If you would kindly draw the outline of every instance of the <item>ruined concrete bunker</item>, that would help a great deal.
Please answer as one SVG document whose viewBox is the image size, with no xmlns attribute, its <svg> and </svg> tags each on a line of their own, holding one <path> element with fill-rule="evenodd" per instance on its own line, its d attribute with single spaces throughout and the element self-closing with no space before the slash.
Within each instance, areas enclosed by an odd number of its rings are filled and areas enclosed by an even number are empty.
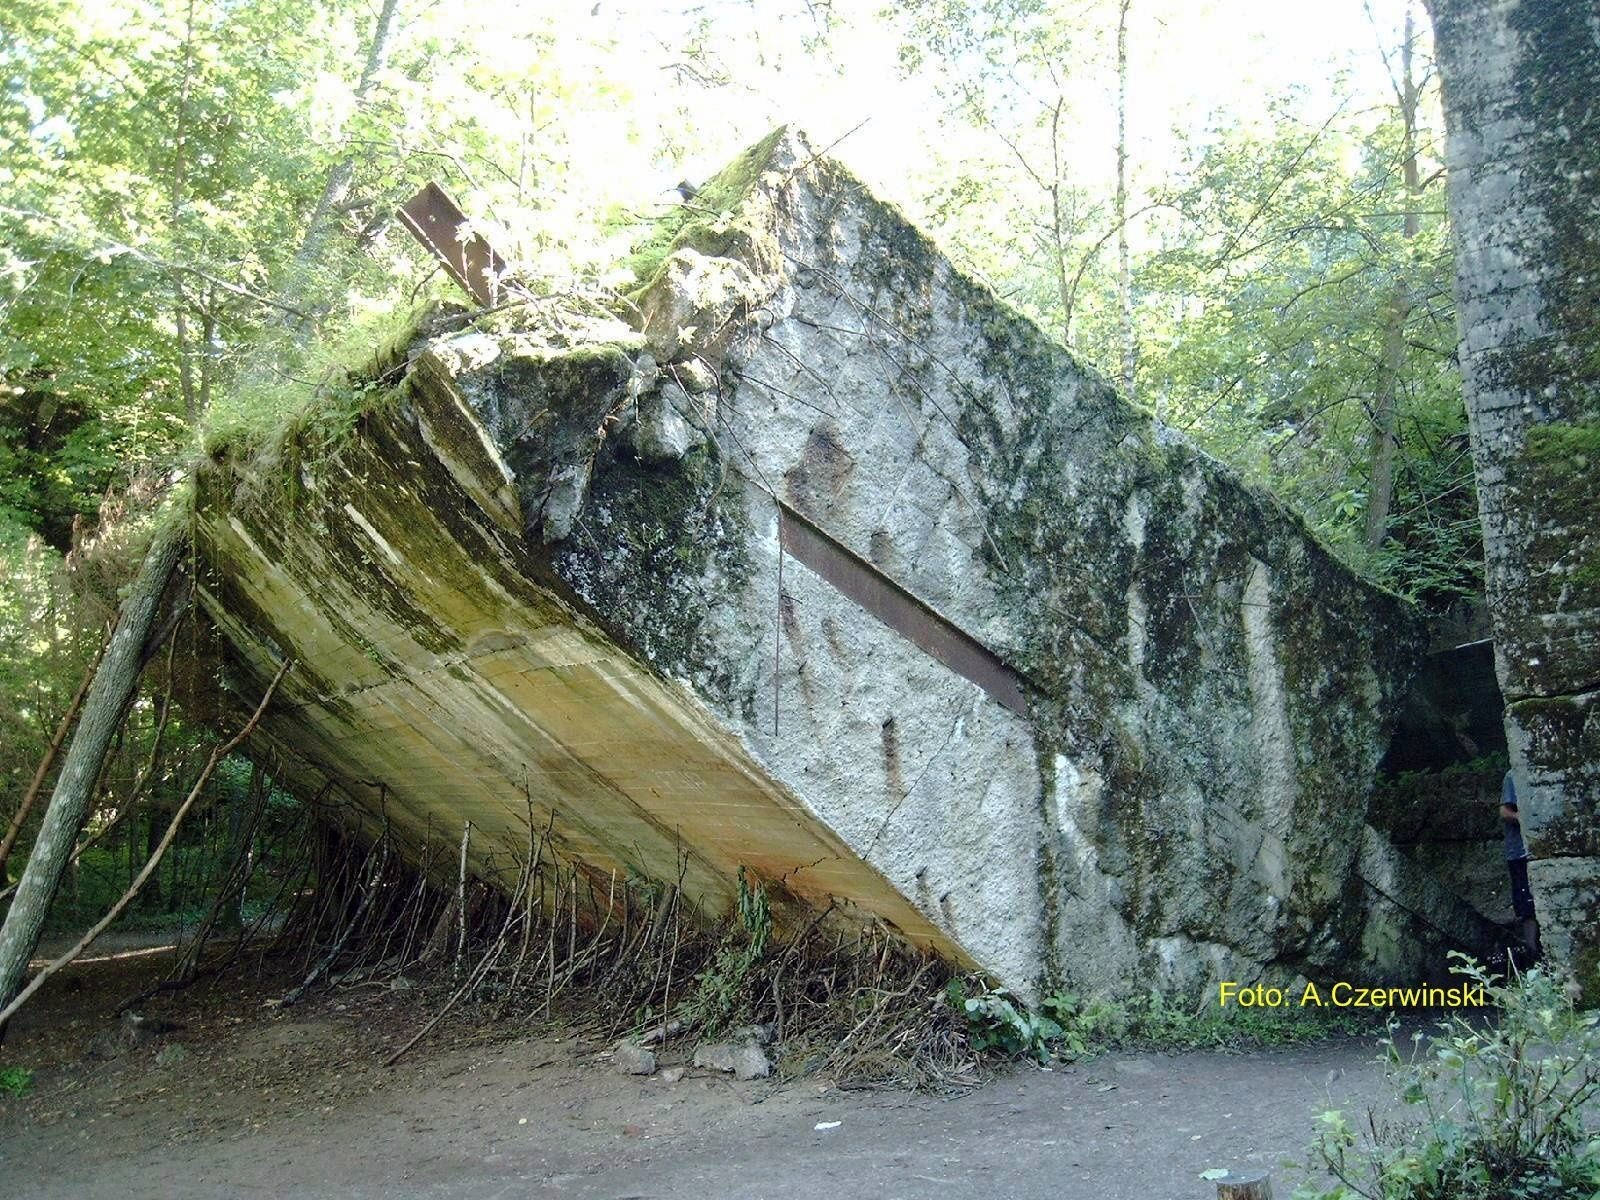
<svg viewBox="0 0 1600 1200">
<path fill-rule="evenodd" d="M 1368 978 L 1411 978 L 1445 946 L 1480 943 L 1483 919 L 1368 820 L 1373 775 L 1423 643 L 1408 606 L 1347 570 L 1282 506 L 1119 397 L 1036 326 L 954 267 L 929 240 L 834 161 L 782 130 L 745 154 L 642 248 L 633 265 L 640 285 L 611 311 L 551 298 L 422 328 L 336 449 L 283 456 L 269 487 L 225 455 L 200 476 L 196 520 L 204 607 L 224 636 L 242 692 L 297 659 L 263 734 L 302 791 L 339 794 L 367 834 L 386 827 L 413 853 L 470 825 L 473 872 L 510 886 L 531 819 L 583 870 L 677 886 L 709 922 L 734 906 L 741 869 L 769 891 L 781 934 L 808 921 L 873 922 L 962 966 L 976 966 L 1026 997 L 1062 984 L 1112 994 L 1153 986 L 1194 993 L 1221 979 L 1282 981 L 1361 968 Z"/>
</svg>

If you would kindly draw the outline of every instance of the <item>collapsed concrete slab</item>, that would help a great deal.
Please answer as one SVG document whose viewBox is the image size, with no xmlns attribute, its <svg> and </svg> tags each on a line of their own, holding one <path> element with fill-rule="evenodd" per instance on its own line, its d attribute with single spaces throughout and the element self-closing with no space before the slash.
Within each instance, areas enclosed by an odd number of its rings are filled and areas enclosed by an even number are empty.
<svg viewBox="0 0 1600 1200">
<path fill-rule="evenodd" d="M 1361 970 L 1402 977 L 1483 936 L 1483 922 L 1368 823 L 1368 797 L 1390 719 L 1422 648 L 1420 626 L 1405 605 L 1347 571 L 1282 507 L 1122 400 L 1033 325 L 955 269 L 926 238 L 836 164 L 783 131 L 749 151 L 640 251 L 641 286 L 614 317 L 543 303 L 416 342 L 400 386 L 336 453 L 290 465 L 271 496 L 223 466 L 202 481 L 196 528 L 211 570 L 204 603 L 252 675 L 285 653 L 305 664 L 266 728 L 307 785 L 336 786 L 416 843 L 472 825 L 478 871 L 505 874 L 532 821 L 554 820 L 562 851 L 598 874 L 621 871 L 680 885 L 711 917 L 729 910 L 743 866 L 789 910 L 882 921 L 915 943 L 983 968 L 1025 995 L 1063 983 L 1106 992 Z"/>
</svg>

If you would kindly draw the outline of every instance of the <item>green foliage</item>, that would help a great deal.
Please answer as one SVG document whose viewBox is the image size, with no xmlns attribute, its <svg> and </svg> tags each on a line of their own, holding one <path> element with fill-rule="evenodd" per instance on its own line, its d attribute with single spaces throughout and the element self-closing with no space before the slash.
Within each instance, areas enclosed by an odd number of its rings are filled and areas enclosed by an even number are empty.
<svg viewBox="0 0 1600 1200">
<path fill-rule="evenodd" d="M 732 163 L 701 187 L 691 202 L 674 207 L 653 225 L 622 265 L 637 283 L 636 293 L 651 283 L 668 255 L 680 246 L 690 245 L 702 248 L 714 244 L 732 230 L 737 210 L 754 185 L 760 170 L 765 166 L 784 130 L 778 129 L 747 149 Z"/>
<path fill-rule="evenodd" d="M 1363 1031 L 1370 1026 L 1360 1016 L 1328 1013 L 1313 1009 L 1263 1010 L 1234 1009 L 1224 1012 L 1210 1006 L 1197 1010 L 1178 1005 L 1158 991 L 1120 1001 L 1085 1001 L 1071 993 L 1048 994 L 1033 1011 L 1007 991 L 983 987 L 969 996 L 969 982 L 958 978 L 948 984 L 947 1001 L 965 1018 L 974 1046 L 1007 1057 L 1030 1057 L 1044 1064 L 1053 1057 L 1067 1059 L 1117 1048 L 1178 1049 L 1233 1049 L 1300 1044 Z"/>
<path fill-rule="evenodd" d="M 0 1092 L 16 1097 L 23 1096 L 32 1084 L 33 1074 L 31 1069 L 18 1066 L 0 1067 Z"/>
<path fill-rule="evenodd" d="M 1064 1033 L 1062 1026 L 1043 1011 L 1033 1012 L 1005 989 L 987 989 L 968 997 L 961 979 L 952 979 L 947 989 L 947 999 L 965 1018 L 970 1039 L 977 1050 L 994 1052 L 1009 1058 L 1030 1057 L 1042 1064 L 1049 1061 Z"/>
<path fill-rule="evenodd" d="M 243 458 L 276 459 L 288 439 L 300 438 L 314 448 L 335 445 L 348 434 L 358 417 L 378 403 L 387 390 L 381 373 L 388 362 L 403 361 L 405 348 L 431 304 L 450 297 L 441 278 L 425 293 L 426 298 L 407 304 L 369 306 L 346 327 L 308 347 L 301 356 L 299 369 L 293 377 L 273 377 L 248 380 L 220 395 L 208 411 L 203 430 L 204 453 L 213 456 L 227 452 Z"/>
<path fill-rule="evenodd" d="M 78 685 L 100 634 L 93 616 L 85 612 L 63 582 L 62 555 L 33 532 L 0 518 L 0 821 L 6 821 L 25 790 L 59 720 Z"/>
<path fill-rule="evenodd" d="M 1481 589 L 1481 540 L 1455 346 L 1452 250 L 1443 202 L 1442 127 L 1436 84 L 1423 73 L 1415 103 L 1365 96 L 1347 79 L 1330 80 L 1333 96 L 1299 92 L 1273 97 L 1259 120 L 1223 112 L 1203 134 L 1178 134 L 1173 161 L 1135 164 L 1142 180 L 1128 214 L 1138 401 L 1295 508 L 1349 564 L 1407 596 L 1439 609 Z M 1107 45 L 1117 15 L 1039 0 L 988 0 L 974 5 L 898 0 L 903 69 L 926 78 L 946 102 L 945 125 L 959 156 L 927 179 L 921 216 L 963 262 L 1104 374 L 1120 379 L 1123 355 L 1113 241 L 1119 234 L 1110 173 L 1085 173 L 1082 141 L 1105 136 L 1085 129 L 1078 109 L 1114 87 Z M 1376 449 L 1390 397 L 1397 436 L 1391 486 L 1382 486 Z M 1369 512 L 1388 505 L 1382 536 L 1369 546 Z"/>
<path fill-rule="evenodd" d="M 1297 1200 L 1590 1200 L 1600 1191 L 1600 1132 L 1595 1123 L 1595 1101 L 1600 1098 L 1600 1014 L 1578 1012 L 1558 981 L 1538 967 L 1503 982 L 1492 978 L 1477 964 L 1458 953 L 1457 972 L 1484 989 L 1500 1013 L 1492 1024 L 1453 1015 L 1426 1041 L 1419 1032 L 1409 1053 L 1402 1049 L 1393 1023 L 1383 1043 L 1383 1060 L 1396 1097 L 1419 1114 L 1413 1119 L 1391 1123 L 1369 1122 L 1369 1132 L 1362 1137 L 1337 1110 L 1321 1114 L 1322 1130 L 1312 1154 L 1337 1182 L 1327 1190 L 1309 1186 L 1296 1193 Z"/>
<path fill-rule="evenodd" d="M 684 1010 L 690 1021 L 701 1025 L 707 1035 L 715 1035 L 734 1023 L 749 1001 L 749 988 L 753 970 L 763 957 L 773 927 L 765 890 L 760 884 L 750 885 L 745 868 L 738 869 L 735 920 L 730 922 L 709 964 L 696 977 L 696 987 Z"/>
<path fill-rule="evenodd" d="M 454 9 L 405 14 L 365 72 L 376 29 L 373 8 L 346 0 L 16 0 L 0 41 L 0 515 L 67 549 L 75 516 L 93 516 L 106 489 L 167 472 L 202 444 L 272 448 L 298 432 L 335 436 L 371 398 L 350 381 L 406 320 L 429 262 L 389 220 L 395 204 L 428 177 L 448 185 L 479 228 L 543 291 L 644 281 L 675 242 L 723 237 L 761 149 L 707 183 L 688 206 L 649 199 L 695 149 L 736 145 L 771 124 L 759 105 L 688 105 L 726 87 L 754 95 L 777 80 L 795 45 L 822 52 L 850 20 L 815 8 L 725 27 L 696 9 L 663 13 L 681 59 L 660 83 L 638 77 L 610 12 L 575 23 L 541 7 L 476 14 Z M 1133 267 L 1141 395 L 1223 457 L 1280 492 L 1349 559 L 1399 590 L 1435 603 L 1476 588 L 1480 552 L 1453 349 L 1448 232 L 1441 213 L 1434 95 L 1425 88 L 1420 133 L 1422 181 L 1411 195 L 1399 166 L 1405 147 L 1395 105 L 1372 109 L 1341 93 L 1331 119 L 1304 98 L 1283 98 L 1263 126 L 1225 118 L 1174 165 L 1139 163 Z M 1109 178 L 1081 170 L 1098 100 L 1110 83 L 1110 9 L 1088 12 L 1050 0 L 899 0 L 874 20 L 899 34 L 903 70 L 945 103 L 939 137 L 949 156 L 919 187 L 921 213 L 971 267 L 1102 369 L 1119 361 Z M 1372 552 L 1362 547 L 1384 334 L 1403 296 L 1398 463 L 1389 536 Z M 348 180 L 327 236 L 312 236 L 335 178 Z"/>
<path fill-rule="evenodd" d="M 1289 502 L 1347 560 L 1408 596 L 1441 606 L 1481 588 L 1481 547 L 1455 344 L 1452 246 L 1435 175 L 1437 124 L 1431 96 L 1419 111 L 1422 169 L 1434 182 L 1411 194 L 1404 180 L 1400 114 L 1392 108 L 1361 118 L 1320 118 L 1295 96 L 1277 101 L 1265 126 L 1224 126 L 1179 169 L 1163 197 L 1166 245 L 1141 262 L 1144 394 L 1158 397 L 1167 420 Z M 1375 551 L 1363 545 L 1373 479 L 1376 411 L 1386 386 L 1396 395 L 1398 446 L 1387 536 Z M 1386 358 L 1391 335 L 1399 354 Z"/>
<path fill-rule="evenodd" d="M 678 114 L 642 100 L 623 76 L 612 15 L 577 23 L 547 7 L 404 11 L 377 46 L 376 6 L 338 0 L 15 0 L 0 30 L 0 523 L 20 523 L 66 551 L 75 515 L 95 516 L 103 493 L 186 462 L 197 444 L 270 444 L 285 428 L 350 414 L 343 376 L 362 367 L 410 310 L 436 266 L 393 221 L 394 208 L 430 178 L 451 189 L 476 225 L 542 291 L 598 282 L 650 214 L 638 211 L 694 140 L 679 129 L 669 154 L 655 128 Z"/>
</svg>

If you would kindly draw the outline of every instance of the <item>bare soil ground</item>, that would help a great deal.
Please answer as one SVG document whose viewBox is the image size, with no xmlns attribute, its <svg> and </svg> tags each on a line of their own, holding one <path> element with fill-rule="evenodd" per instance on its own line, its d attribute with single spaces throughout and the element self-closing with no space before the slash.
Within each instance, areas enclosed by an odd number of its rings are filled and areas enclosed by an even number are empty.
<svg viewBox="0 0 1600 1200">
<path fill-rule="evenodd" d="M 1320 1109 L 1362 1110 L 1383 1092 L 1370 1038 L 1247 1054 L 1113 1053 L 1052 1071 L 1021 1067 L 954 1099 L 846 1090 L 816 1077 L 781 1086 L 690 1071 L 678 1082 L 618 1075 L 601 1035 L 531 1033 L 464 1018 L 449 1020 L 393 1069 L 379 1063 L 438 1010 L 439 993 L 369 984 L 319 992 L 289 1010 L 266 1006 L 295 981 L 285 972 L 243 975 L 151 1002 L 145 1010 L 184 1027 L 107 1062 L 87 1055 L 115 1005 L 163 972 L 170 953 L 127 940 L 61 974 L 14 1023 L 0 1061 L 35 1069 L 35 1086 L 21 1099 L 0 1099 L 0 1196 L 122 1200 L 147 1197 L 691 1198 L 695 1200 L 1093 1197 L 1097 1200 L 1209 1200 L 1216 1188 L 1199 1174 L 1209 1168 L 1271 1168 L 1278 1196 L 1290 1194 Z M 687 1060 L 689 1046 L 662 1061 Z"/>
</svg>

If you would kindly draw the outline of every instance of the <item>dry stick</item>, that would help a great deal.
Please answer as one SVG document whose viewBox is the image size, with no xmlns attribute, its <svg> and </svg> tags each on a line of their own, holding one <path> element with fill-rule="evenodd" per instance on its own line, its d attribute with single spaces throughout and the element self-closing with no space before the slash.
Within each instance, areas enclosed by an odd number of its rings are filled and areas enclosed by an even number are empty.
<svg viewBox="0 0 1600 1200">
<path fill-rule="evenodd" d="M 294 855 L 284 861 L 301 861 L 301 849 L 305 853 L 300 875 L 296 882 L 292 907 L 284 916 L 270 945 L 264 948 L 259 962 L 263 962 L 267 954 L 276 952 L 282 947 L 292 931 L 306 932 L 305 926 L 324 899 L 324 887 L 318 868 L 322 861 L 324 841 L 318 821 L 318 815 L 329 791 L 334 785 L 333 778 L 328 778 L 311 801 L 303 806 L 300 817 L 301 843 Z M 308 943 L 309 937 L 301 937 L 300 943 Z M 308 886 L 315 877 L 317 886 Z"/>
<path fill-rule="evenodd" d="M 312 969 L 302 983 L 287 993 L 279 1002 L 279 1007 L 289 1007 L 298 1002 L 315 983 L 329 971 L 342 953 L 351 935 L 362 922 L 386 866 L 389 848 L 388 830 L 386 825 L 378 840 L 379 850 L 378 862 L 370 874 L 355 911 L 336 938 L 333 946 Z M 370 862 L 372 853 L 369 849 L 366 861 Z"/>
<path fill-rule="evenodd" d="M 504 948 L 504 939 L 498 939 L 486 952 L 479 964 L 435 1016 L 403 1045 L 389 1055 L 381 1064 L 386 1067 L 393 1066 L 402 1056 L 420 1041 L 453 1009 L 455 1005 L 487 972 L 494 965 Z"/>
<path fill-rule="evenodd" d="M 675 901 L 673 923 L 673 940 L 668 962 L 662 1002 L 662 1019 L 664 1029 L 669 1020 L 671 1011 L 670 1002 L 672 982 L 679 947 L 681 927 L 679 919 L 678 907 Z"/>
<path fill-rule="evenodd" d="M 525 961 L 532 927 L 532 909 L 531 892 L 533 880 L 538 868 L 536 858 L 542 854 L 542 842 L 536 849 L 535 842 L 536 835 L 530 787 L 528 783 L 526 766 L 524 764 L 524 793 L 528 826 L 526 860 L 530 867 L 525 895 L 515 897 L 514 902 L 526 904 L 526 914 L 522 925 L 519 952 L 508 995 L 513 993 Z"/>
<path fill-rule="evenodd" d="M 429 812 L 424 839 L 420 865 L 417 869 L 418 877 L 417 891 L 414 900 L 415 908 L 407 908 L 410 915 L 408 933 L 400 952 L 401 969 L 413 962 L 412 953 L 424 914 L 428 911 L 428 886 L 434 855 L 434 846 L 432 838 L 432 814 Z"/>
<path fill-rule="evenodd" d="M 471 824 L 469 819 L 464 822 L 461 844 L 457 894 L 458 904 L 458 941 L 455 962 L 455 972 L 459 978 L 466 939 L 467 920 L 465 891 Z"/>
<path fill-rule="evenodd" d="M 198 926 L 174 973 L 174 978 L 184 985 L 193 981 L 202 955 L 224 905 L 236 894 L 243 896 L 253 870 L 247 851 L 254 839 L 268 799 L 267 788 L 263 785 L 255 788 L 247 800 L 251 807 L 243 833 L 243 839 L 237 855 L 227 866 L 227 873 L 220 882 L 213 900 Z"/>
<path fill-rule="evenodd" d="M 425 845 L 421 865 L 417 868 L 415 884 L 396 919 L 396 925 L 404 922 L 406 929 L 406 935 L 398 955 L 398 971 L 402 971 L 411 961 L 411 950 L 421 923 L 421 918 L 426 906 L 427 873 L 431 860 L 431 846 Z M 385 951 L 390 943 L 385 941 Z"/>
<path fill-rule="evenodd" d="M 507 913 L 499 932 L 472 973 L 434 1017 L 408 1041 L 389 1055 L 383 1062 L 383 1066 L 390 1067 L 429 1032 L 452 1010 L 456 1003 L 488 973 L 505 948 L 507 933 L 518 910 L 515 900 L 507 906 Z M 523 866 L 517 882 L 516 892 L 520 893 L 531 878 L 531 861 Z"/>
<path fill-rule="evenodd" d="M 302 939 L 303 951 L 299 960 L 303 968 L 309 969 L 314 960 L 322 938 L 324 926 L 331 918 L 337 926 L 338 913 L 347 902 L 351 876 L 357 871 L 353 854 L 341 849 L 335 860 L 328 848 L 327 829 L 319 842 L 314 865 L 316 883 L 307 912 L 308 925 Z M 370 846 L 362 865 L 370 864 L 372 850 Z M 325 873 L 321 867 L 326 863 L 330 869 Z"/>
<path fill-rule="evenodd" d="M 94 657 L 86 669 L 81 682 L 58 726 L 19 806 L 0 844 L 0 881 L 4 880 L 7 860 L 28 815 L 77 715 L 109 640 L 108 630 Z"/>
<path fill-rule="evenodd" d="M 555 966 L 556 944 L 559 927 L 560 905 L 562 890 L 559 876 L 560 870 L 559 861 L 552 855 L 552 865 L 556 875 L 552 892 L 552 904 L 550 916 L 547 961 L 547 990 L 545 1006 L 545 1019 L 549 1020 L 555 987 Z"/>
<path fill-rule="evenodd" d="M 927 969 L 925 962 L 914 974 L 904 989 L 892 994 L 879 989 L 879 997 L 866 1016 L 837 1043 L 827 1059 L 837 1069 L 854 1060 L 858 1060 L 865 1051 L 855 1048 L 849 1056 L 842 1055 L 845 1046 L 860 1035 L 871 1032 L 881 1020 L 889 1005 L 894 1001 L 908 996 L 916 989 Z"/>
<path fill-rule="evenodd" d="M 183 990 L 203 978 L 221 974 L 233 965 L 271 917 L 291 883 L 291 877 L 286 874 L 273 898 L 254 921 L 242 930 L 238 938 L 234 939 L 232 952 L 202 967 L 198 965 L 190 978 L 161 980 L 120 1002 L 113 1014 L 119 1016 L 158 994 Z M 303 873 L 295 882 L 296 887 L 306 879 Z M 304 833 L 301 840 L 302 847 L 306 840 Z M 309 861 L 305 869 L 309 871 Z"/>
<path fill-rule="evenodd" d="M 571 906 L 569 916 L 568 963 L 573 960 L 576 950 L 576 932 L 578 901 L 577 882 L 577 867 L 575 863 L 570 879 Z"/>
<path fill-rule="evenodd" d="M 781 1043 L 783 1039 L 784 1027 L 784 1014 L 781 993 L 781 980 L 787 965 L 798 949 L 827 916 L 834 911 L 834 900 L 830 897 L 828 905 L 818 913 L 796 937 L 792 938 L 778 962 L 774 971 L 771 982 L 772 996 L 776 1013 L 774 1036 L 775 1041 Z"/>
<path fill-rule="evenodd" d="M 530 839 L 529 872 L 521 901 L 525 910 L 518 956 L 510 986 L 507 991 L 508 998 L 514 994 L 526 961 L 527 952 L 535 920 L 536 908 L 533 892 L 535 880 L 539 881 L 542 895 L 543 884 L 542 880 L 543 852 L 549 832 L 539 835 L 536 845 L 533 840 L 532 808 L 530 796 L 528 804 Z M 552 811 L 549 830 L 553 830 L 554 812 Z"/>
<path fill-rule="evenodd" d="M 228 742 L 214 748 L 193 788 L 176 811 L 163 837 L 139 874 L 109 912 L 98 922 L 67 952 L 43 968 L 0 1014 L 0 1025 L 4 1024 L 42 984 L 49 977 L 78 958 L 99 935 L 116 920 L 137 895 L 149 877 L 158 866 L 176 836 L 181 821 L 201 794 L 218 764 L 255 730 L 279 684 L 292 665 L 293 660 L 285 660 L 274 677 L 253 714 L 242 728 Z"/>
<path fill-rule="evenodd" d="M 611 915 L 609 909 L 599 922 L 596 933 L 585 945 L 582 951 L 575 954 L 569 949 L 569 959 L 563 971 L 561 986 L 563 988 L 577 977 L 580 970 L 594 963 L 599 957 L 598 950 L 609 927 Z M 616 869 L 613 869 L 608 904 L 614 902 Z M 590 883 L 591 904 L 593 907 L 593 887 Z M 576 872 L 573 880 L 574 892 L 576 888 Z"/>
</svg>

